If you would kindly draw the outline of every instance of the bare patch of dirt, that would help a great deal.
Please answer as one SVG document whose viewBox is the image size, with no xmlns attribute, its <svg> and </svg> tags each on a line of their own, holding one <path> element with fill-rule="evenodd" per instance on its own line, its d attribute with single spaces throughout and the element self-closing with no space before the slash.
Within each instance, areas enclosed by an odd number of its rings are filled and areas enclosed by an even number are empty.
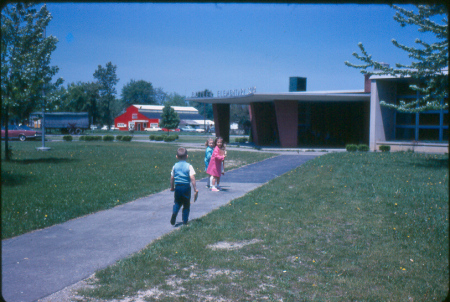
<svg viewBox="0 0 450 302">
<path fill-rule="evenodd" d="M 258 239 L 252 239 L 254 240 L 235 242 L 227 242 L 225 241 L 216 243 L 216 244 L 211 245 L 207 245 L 207 248 L 209 248 L 213 250 L 221 250 L 225 249 L 226 250 L 234 250 L 239 249 L 245 246 L 262 242 L 262 240 Z"/>
</svg>

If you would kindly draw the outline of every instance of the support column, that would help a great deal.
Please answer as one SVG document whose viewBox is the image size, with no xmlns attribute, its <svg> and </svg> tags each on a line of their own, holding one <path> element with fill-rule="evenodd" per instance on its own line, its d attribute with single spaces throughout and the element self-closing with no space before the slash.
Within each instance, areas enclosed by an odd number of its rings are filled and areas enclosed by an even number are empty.
<svg viewBox="0 0 450 302">
<path fill-rule="evenodd" d="M 281 147 L 297 147 L 298 143 L 298 101 L 275 101 L 275 111 L 277 123 L 279 138 Z"/>
<path fill-rule="evenodd" d="M 223 138 L 225 142 L 229 143 L 230 123 L 230 104 L 213 104 L 213 111 L 215 126 L 215 132 L 217 137 L 220 137 L 219 136 Z"/>
<path fill-rule="evenodd" d="M 384 81 L 372 81 L 371 86 L 370 109 L 370 123 L 369 146 L 371 151 L 376 151 L 377 143 L 386 141 L 393 140 L 395 136 L 395 111 L 389 108 L 380 105 L 380 100 L 384 100 L 388 103 L 395 103 L 397 91 L 396 90 L 396 85 L 394 82 Z"/>
</svg>

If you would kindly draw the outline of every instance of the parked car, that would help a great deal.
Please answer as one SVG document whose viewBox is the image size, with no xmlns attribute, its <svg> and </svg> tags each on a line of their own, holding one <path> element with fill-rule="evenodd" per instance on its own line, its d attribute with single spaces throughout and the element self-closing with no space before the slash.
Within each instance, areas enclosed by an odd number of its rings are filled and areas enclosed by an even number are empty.
<svg viewBox="0 0 450 302">
<path fill-rule="evenodd" d="M 200 133 L 204 133 L 205 131 L 205 129 L 201 128 L 195 128 L 195 132 Z"/>
<path fill-rule="evenodd" d="M 20 141 L 24 141 L 27 139 L 34 139 L 42 137 L 42 133 L 43 132 L 34 130 L 24 125 L 19 126 L 15 125 L 9 125 L 8 128 L 8 138 L 11 139 L 19 139 Z M 5 128 L 1 126 L 1 138 L 4 139 L 5 137 Z"/>
<path fill-rule="evenodd" d="M 162 128 L 158 127 L 151 127 L 147 128 L 144 128 L 144 131 L 162 131 Z"/>
<path fill-rule="evenodd" d="M 179 128 L 173 129 L 162 128 L 162 131 L 169 132 L 169 131 L 172 132 L 180 132 L 180 129 Z"/>
<path fill-rule="evenodd" d="M 119 128 L 114 127 L 114 125 L 111 125 L 109 129 L 110 130 L 116 130 Z M 103 130 L 108 130 L 108 126 L 106 125 L 105 125 L 100 129 Z"/>
<path fill-rule="evenodd" d="M 92 125 L 91 124 L 90 129 L 93 130 L 97 129 L 97 126 L 96 125 Z"/>
<path fill-rule="evenodd" d="M 194 132 L 197 130 L 191 126 L 187 125 L 185 126 L 180 128 L 181 131 L 186 132 Z"/>
</svg>

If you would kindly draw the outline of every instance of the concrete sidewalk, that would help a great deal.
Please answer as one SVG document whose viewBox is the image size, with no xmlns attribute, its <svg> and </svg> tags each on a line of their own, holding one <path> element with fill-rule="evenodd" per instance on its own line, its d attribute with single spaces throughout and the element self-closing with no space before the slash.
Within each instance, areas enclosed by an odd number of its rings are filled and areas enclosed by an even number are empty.
<svg viewBox="0 0 450 302">
<path fill-rule="evenodd" d="M 37 301 L 89 277 L 98 270 L 106 267 L 142 249 L 154 240 L 176 229 L 169 224 L 173 203 L 173 192 L 166 190 L 114 208 L 69 221 L 65 223 L 2 241 L 2 296 L 8 302 L 23 302 Z M 304 155 L 281 155 L 228 172 L 221 179 L 221 186 L 226 190 L 219 192 L 211 192 L 205 188 L 205 179 L 198 181 L 199 198 L 191 207 L 190 221 L 201 217 L 273 179 L 297 167 L 316 156 L 311 154 Z M 181 213 L 177 219 L 180 223 Z"/>
</svg>

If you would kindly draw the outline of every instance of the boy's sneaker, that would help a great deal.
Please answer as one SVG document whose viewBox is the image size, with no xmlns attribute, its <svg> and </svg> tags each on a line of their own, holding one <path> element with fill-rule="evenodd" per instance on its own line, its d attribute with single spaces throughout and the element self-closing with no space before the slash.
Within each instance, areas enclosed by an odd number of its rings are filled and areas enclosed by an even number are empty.
<svg viewBox="0 0 450 302">
<path fill-rule="evenodd" d="M 214 186 L 211 190 L 212 192 L 216 192 L 221 191 L 215 187 Z"/>
<path fill-rule="evenodd" d="M 176 220 L 176 216 L 177 215 L 173 214 L 170 221 L 171 225 L 175 225 Z"/>
</svg>

